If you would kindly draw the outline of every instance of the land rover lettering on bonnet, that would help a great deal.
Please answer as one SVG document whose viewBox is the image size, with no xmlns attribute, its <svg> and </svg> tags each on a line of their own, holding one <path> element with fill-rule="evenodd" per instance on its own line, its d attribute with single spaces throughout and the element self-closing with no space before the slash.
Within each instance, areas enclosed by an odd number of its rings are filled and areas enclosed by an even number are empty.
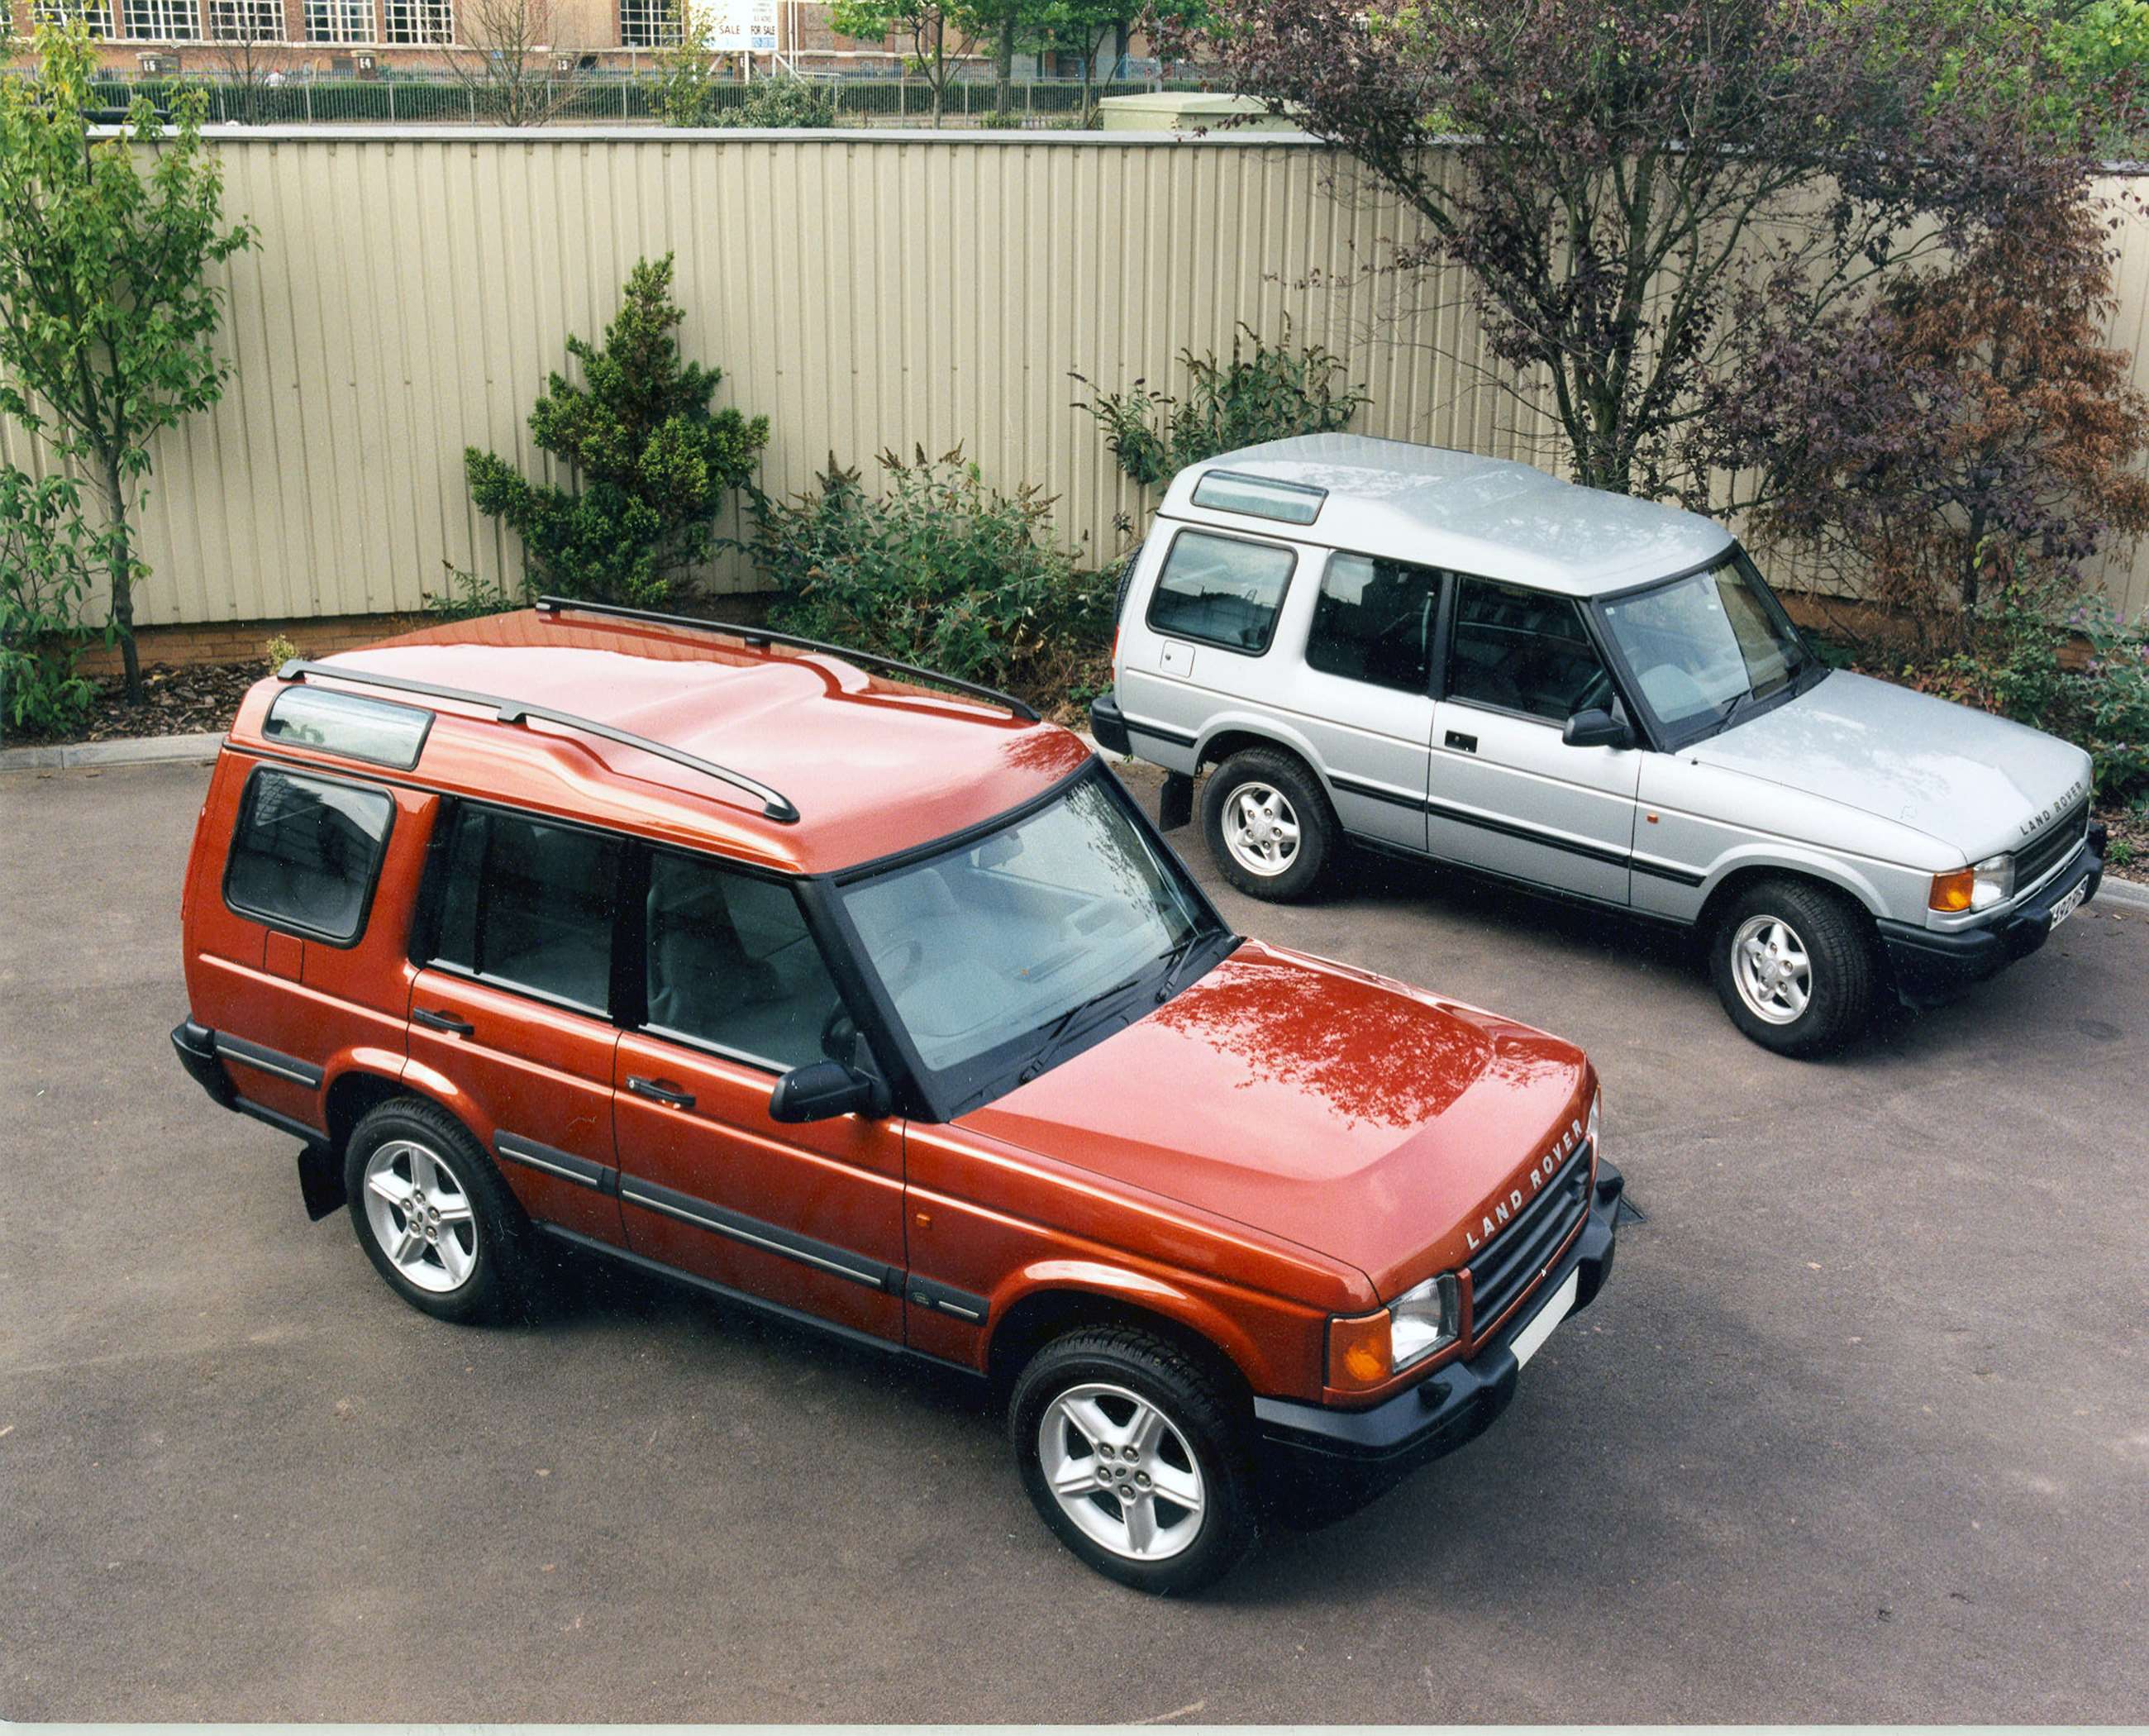
<svg viewBox="0 0 2149 1736">
<path fill-rule="evenodd" d="M 1193 817 L 1193 777 L 1208 772 L 1200 810 L 1208 845 L 1225 877 L 1252 896 L 1288 900 L 1311 893 L 1346 839 L 1411 862 L 1437 861 L 1551 895 L 1684 928 L 1699 940 L 1728 1015 L 1754 1041 L 1795 1056 L 1839 1049 L 1857 1035 L 1883 996 L 1920 1006 L 1950 996 L 2036 949 L 2101 884 L 2104 831 L 2090 817 L 2088 755 L 2036 730 L 1825 665 L 1803 638 L 1749 557 L 1719 523 L 1665 506 L 1570 486 L 1526 465 L 1397 442 L 1320 434 L 1227 452 L 1176 477 L 1122 584 L 1111 691 L 1092 706 L 1097 739 L 1165 767 L 1166 829 Z"/>
<path fill-rule="evenodd" d="M 324 662 L 292 663 L 249 695 L 222 749 L 198 827 L 183 900 L 189 1015 L 172 1034 L 179 1061 L 216 1102 L 297 1138 L 303 1198 L 317 1220 L 345 1206 L 365 1256 L 406 1302 L 451 1323 L 511 1315 L 543 1279 L 539 1248 L 581 1250 L 989 1384 L 1007 1411 L 1018 1472 L 1045 1524 L 1093 1567 L 1149 1591 L 1186 1591 L 1229 1569 L 1270 1524 L 1341 1512 L 1491 1425 L 1550 1331 L 1595 1297 L 1612 1267 L 1620 1175 L 1602 1156 L 1597 1078 L 1572 1045 L 1493 1014 L 1235 933 L 1110 772 L 1078 737 L 1000 694 L 776 634 L 549 600 L 533 610 L 427 630 Z"/>
</svg>

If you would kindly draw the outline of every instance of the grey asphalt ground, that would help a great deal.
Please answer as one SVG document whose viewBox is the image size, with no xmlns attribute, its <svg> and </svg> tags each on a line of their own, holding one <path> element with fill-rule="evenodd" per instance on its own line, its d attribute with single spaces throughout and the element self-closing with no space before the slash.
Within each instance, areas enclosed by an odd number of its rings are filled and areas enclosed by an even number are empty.
<svg viewBox="0 0 2149 1736">
<path fill-rule="evenodd" d="M 1587 1044 L 1607 1080 L 1608 1147 L 1648 1217 L 1627 1228 L 1607 1293 L 1549 1341 L 1492 1432 L 1335 1529 L 1285 1537 L 1204 1601 L 1162 1604 L 1090 1576 L 1033 1518 L 996 1420 L 954 1385 L 654 1286 L 576 1269 L 540 1323 L 509 1331 L 457 1330 L 410 1311 L 376 1279 L 343 1219 L 305 1222 L 287 1139 L 215 1110 L 174 1064 L 165 1033 L 183 1011 L 176 900 L 204 771 L 171 765 L 0 777 L 0 1716 L 14 1718 L 1185 1720 L 2117 1720 L 2149 1718 L 2149 914 L 2091 906 L 2051 947 L 1958 1007 L 1901 1025 L 1841 1063 L 1797 1065 L 1748 1045 L 1674 952 L 1618 927 L 1440 877 L 1361 867 L 1326 903 L 1295 911 L 1221 899 L 1242 929 L 1396 974 L 1543 1024 Z"/>
</svg>

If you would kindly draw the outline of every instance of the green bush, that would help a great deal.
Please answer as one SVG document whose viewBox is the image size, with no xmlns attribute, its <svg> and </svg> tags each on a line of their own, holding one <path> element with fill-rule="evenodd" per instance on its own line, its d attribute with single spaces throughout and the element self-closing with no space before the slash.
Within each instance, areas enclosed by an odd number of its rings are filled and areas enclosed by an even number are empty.
<svg viewBox="0 0 2149 1736">
<path fill-rule="evenodd" d="M 2149 787 L 2149 616 L 2128 623 L 2106 603 L 2071 604 L 2065 587 L 2017 581 L 2005 586 L 1998 598 L 1974 613 L 1965 648 L 1929 666 L 1909 665 L 1901 672 L 1914 685 L 2038 727 L 2081 746 L 2093 757 L 2096 793 L 2103 803 L 2120 803 Z M 2079 639 L 2086 639 L 2090 655 L 2076 667 L 2068 667 L 2067 654 Z"/>
<path fill-rule="evenodd" d="M 852 646 L 1009 690 L 1047 706 L 1062 702 L 1108 639 L 1116 574 L 1081 571 L 1051 532 L 1050 501 L 1029 486 L 1008 496 L 989 489 L 958 449 L 938 460 L 882 454 L 883 494 L 868 493 L 858 471 L 831 465 L 817 488 L 788 502 L 758 500 L 750 552 L 757 569 L 780 595 L 769 618 L 778 628 Z"/>
<path fill-rule="evenodd" d="M 829 128 L 835 124 L 836 97 L 830 87 L 791 74 L 778 74 L 748 82 L 739 101 L 732 106 L 706 110 L 701 124 L 722 128 Z"/>
<path fill-rule="evenodd" d="M 527 581 L 514 588 L 470 571 L 456 568 L 451 561 L 443 561 L 446 580 L 440 592 L 425 592 L 423 601 L 425 611 L 445 621 L 460 621 L 511 611 L 528 606 L 533 596 Z"/>
<path fill-rule="evenodd" d="M 1096 394 L 1093 400 L 1074 406 L 1088 411 L 1105 433 L 1107 445 L 1125 474 L 1144 487 L 1160 486 L 1186 465 L 1244 445 L 1302 434 L 1342 430 L 1371 397 L 1361 388 L 1338 385 L 1346 365 L 1318 344 L 1293 350 L 1286 318 L 1282 342 L 1271 348 L 1243 322 L 1239 325 L 1228 362 L 1183 350 L 1180 358 L 1191 379 L 1184 400 L 1150 389 L 1139 379 L 1127 392 L 1105 394 L 1080 374 L 1070 376 Z"/>
<path fill-rule="evenodd" d="M 526 480 L 500 456 L 469 448 L 465 459 L 473 499 L 481 511 L 506 521 L 523 540 L 526 583 L 575 597 L 653 606 L 667 600 L 676 576 L 711 554 L 715 515 L 725 493 L 746 483 L 768 438 L 768 419 L 709 408 L 721 371 L 682 360 L 672 333 L 685 316 L 670 299 L 672 255 L 637 264 L 626 283 L 622 312 L 606 330 L 601 350 L 576 336 L 566 340 L 570 355 L 582 362 L 586 384 L 577 387 L 556 372 L 529 419 L 535 443 L 571 465 L 577 487 L 572 491 Z"/>
<path fill-rule="evenodd" d="M 8 730 L 45 735 L 63 733 L 82 722 L 96 693 L 95 685 L 78 671 L 80 651 L 92 631 L 85 624 L 85 608 L 97 573 L 107 557 L 107 536 L 90 531 L 83 521 L 77 485 L 62 476 L 36 479 L 8 465 L 0 469 L 0 715 Z"/>
</svg>

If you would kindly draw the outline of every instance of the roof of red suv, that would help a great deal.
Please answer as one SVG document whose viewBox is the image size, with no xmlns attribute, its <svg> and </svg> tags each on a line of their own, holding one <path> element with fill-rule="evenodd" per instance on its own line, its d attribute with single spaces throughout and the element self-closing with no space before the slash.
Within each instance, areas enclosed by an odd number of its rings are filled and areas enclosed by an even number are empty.
<svg viewBox="0 0 2149 1736">
<path fill-rule="evenodd" d="M 550 707 L 684 751 L 779 790 L 798 812 L 795 822 L 770 818 L 748 793 L 674 762 L 545 721 L 502 724 L 482 708 L 353 683 L 347 691 L 436 712 L 415 775 L 428 785 L 643 833 L 801 873 L 831 872 L 915 848 L 994 818 L 1044 792 L 1081 766 L 1089 750 L 1067 729 L 1013 716 L 1001 707 L 878 678 L 833 656 L 768 647 L 699 631 L 531 610 L 432 626 L 323 661 L 307 683 L 334 686 L 333 670 L 346 668 Z M 288 684 L 270 679 L 251 692 L 233 727 L 234 741 L 289 753 L 292 743 L 262 734 L 269 703 Z M 351 765 L 331 754 L 306 752 L 325 765 Z"/>
</svg>

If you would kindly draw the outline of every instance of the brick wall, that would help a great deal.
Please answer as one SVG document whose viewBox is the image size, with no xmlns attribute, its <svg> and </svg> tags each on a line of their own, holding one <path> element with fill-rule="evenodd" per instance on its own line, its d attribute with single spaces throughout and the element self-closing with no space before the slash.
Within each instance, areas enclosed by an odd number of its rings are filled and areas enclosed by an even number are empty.
<svg viewBox="0 0 2149 1736">
<path fill-rule="evenodd" d="M 137 630 L 138 647 L 143 667 L 160 662 L 178 666 L 242 662 L 266 662 L 268 642 L 280 636 L 289 639 L 306 657 L 320 657 L 353 649 L 427 623 L 427 617 L 405 614 L 372 614 L 311 618 L 151 626 Z M 98 643 L 84 656 L 83 668 L 93 676 L 116 673 L 121 666 L 118 650 Z"/>
</svg>

